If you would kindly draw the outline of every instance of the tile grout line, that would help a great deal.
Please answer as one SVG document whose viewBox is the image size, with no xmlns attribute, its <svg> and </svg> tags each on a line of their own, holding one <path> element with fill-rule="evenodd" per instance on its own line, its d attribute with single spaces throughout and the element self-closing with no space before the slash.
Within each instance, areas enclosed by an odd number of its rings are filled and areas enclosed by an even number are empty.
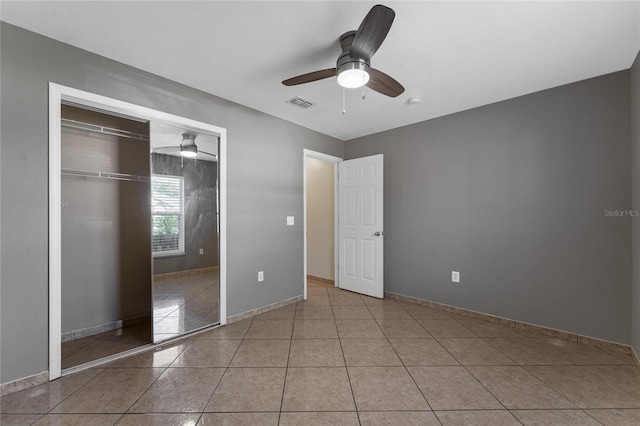
<svg viewBox="0 0 640 426">
<path fill-rule="evenodd" d="M 434 417 L 435 417 L 439 424 L 442 425 L 442 423 L 435 413 L 431 404 L 420 387 L 416 382 L 414 377 L 412 376 L 405 363 L 400 356 L 396 349 L 391 342 L 386 334 L 381 330 L 388 344 L 389 344 L 401 363 L 407 374 L 411 379 L 415 386 L 422 396 Z M 418 325 L 422 327 L 413 316 L 400 305 L 399 305 L 403 312 L 407 313 Z M 378 321 L 374 316 L 374 318 L 380 327 Z M 430 334 L 425 328 L 425 332 L 430 335 Z"/>
<path fill-rule="evenodd" d="M 173 362 L 190 346 L 193 341 L 190 341 L 169 365 L 165 366 L 163 370 L 140 395 L 136 399 L 128 408 L 124 410 L 123 416 L 143 397 L 159 379 L 163 375 L 165 374 Z M 155 367 L 150 367 L 151 370 Z M 134 413 L 129 413 L 132 414 Z"/>
<path fill-rule="evenodd" d="M 465 370 L 470 375 L 497 401 L 519 422 L 522 424 L 520 420 L 515 417 L 499 398 L 490 391 L 486 387 L 483 383 L 479 381 L 467 367 L 470 366 L 475 366 L 473 365 L 465 365 L 452 353 L 438 341 L 438 337 L 436 340 L 452 357 L 454 357 Z M 475 332 L 473 330 L 469 329 L 473 333 L 477 335 L 473 339 L 478 338 L 491 347 L 507 358 L 515 363 L 514 367 L 515 366 L 522 368 L 534 377 L 545 385 L 547 384 L 534 375 L 528 370 L 519 364 L 514 360 L 510 357 L 498 349 L 485 340 L 485 338 L 479 335 Z M 566 399 L 571 402 L 579 408 L 581 408 L 571 400 L 561 393 L 549 386 L 553 390 Z M 468 329 L 464 324 L 456 320 L 462 326 Z M 487 366 L 480 364 L 476 366 Z"/>
<path fill-rule="evenodd" d="M 115 426 L 122 420 L 125 415 L 123 412 L 118 418 L 114 424 L 114 426 Z"/>
<path fill-rule="evenodd" d="M 201 413 L 200 418 L 204 415 L 205 411 L 213 399 L 215 394 L 222 382 L 226 374 L 229 369 L 234 357 L 235 357 L 239 350 L 249 329 L 253 323 L 255 317 L 253 317 L 251 322 L 245 331 L 233 355 L 230 359 L 228 364 L 215 387 L 211 395 L 205 404 Z M 227 339 L 230 340 L 235 340 L 233 339 Z M 218 340 L 223 340 L 222 338 Z"/>
<path fill-rule="evenodd" d="M 107 367 L 90 379 L 87 382 L 80 386 L 73 392 L 65 398 L 63 399 L 57 404 L 48 410 L 43 416 L 49 414 L 55 414 L 50 412 L 53 410 L 64 402 L 70 398 L 95 379 L 106 371 L 107 371 Z M 64 376 L 57 379 L 57 380 L 61 380 L 65 377 L 67 377 L 68 376 Z M 47 383 L 51 383 L 53 382 L 49 382 Z"/>
<path fill-rule="evenodd" d="M 284 403 L 284 399 L 286 390 L 286 386 L 288 374 L 289 366 L 289 360 L 291 353 L 291 348 L 293 341 L 293 334 L 295 326 L 295 320 L 298 307 L 296 302 L 294 306 L 294 313 L 289 341 L 289 347 L 287 356 L 287 360 L 285 368 L 284 380 L 280 405 L 280 408 L 278 414 L 278 424 L 280 424 L 282 415 L 282 411 Z"/>
<path fill-rule="evenodd" d="M 331 298 L 329 297 L 331 311 L 334 318 L 334 322 L 336 330 L 338 337 L 340 348 L 349 385 L 351 392 L 353 402 L 357 420 L 360 425 L 362 424 L 360 417 L 360 411 L 358 408 L 352 384 L 348 366 L 346 360 L 342 343 L 342 339 L 339 332 L 335 318 L 335 315 L 333 310 L 333 306 L 334 306 L 331 302 Z"/>
<path fill-rule="evenodd" d="M 576 408 L 567 408 L 545 409 L 541 408 L 529 409 L 509 409 L 508 411 L 518 420 L 523 424 L 512 411 L 542 411 L 540 412 L 549 411 L 579 411 L 583 413 L 601 425 L 605 425 L 590 414 L 586 409 L 582 409 L 580 406 Z"/>
<path fill-rule="evenodd" d="M 582 409 L 581 407 L 581 411 L 585 413 L 588 416 L 593 419 L 597 422 L 601 424 L 606 426 L 605 423 L 602 422 L 591 414 L 587 409 Z"/>
<path fill-rule="evenodd" d="M 504 409 L 508 411 L 508 409 L 500 399 L 499 399 L 491 392 L 471 373 L 472 372 L 468 370 L 467 366 L 466 366 L 452 353 L 443 345 L 436 339 L 436 340 L 440 346 L 454 358 L 466 372 L 490 394 L 498 403 L 504 407 Z M 428 331 L 422 324 L 418 322 L 419 325 L 421 326 L 431 335 Z M 463 325 L 465 324 L 460 323 L 460 325 L 467 329 L 468 329 L 468 328 Z M 508 357 L 500 352 L 500 353 L 506 357 L 511 360 L 512 359 Z M 473 330 L 469 329 L 470 331 L 475 334 L 476 334 Z M 488 344 L 490 343 L 483 341 L 485 340 L 481 338 L 482 341 Z M 521 423 L 517 418 L 516 419 L 517 421 Z M 509 413 L 514 417 L 513 414 Z M 418 389 L 420 389 L 419 387 L 418 385 Z M 425 396 L 425 400 L 427 399 Z M 489 345 L 492 347 L 494 346 Z M 412 375 L 411 377 L 413 378 Z M 480 337 L 479 335 L 478 337 Z M 412 317 L 413 319 L 413 316 Z M 414 319 L 415 321 L 415 318 Z M 417 323 L 417 320 L 416 321 Z M 417 387 L 417 384 L 416 385 Z M 428 403 L 428 400 L 427 401 Z M 436 416 L 437 418 L 437 415 Z"/>
<path fill-rule="evenodd" d="M 583 407 L 571 398 L 563 393 L 558 389 L 545 381 L 533 372 L 526 368 L 528 366 L 523 366 L 523 367 L 526 371 L 537 379 L 539 380 L 559 394 L 575 405 L 579 409 L 583 411 L 586 411 Z M 569 367 L 576 367 L 578 366 L 572 365 Z M 559 367 L 563 367 L 565 366 L 561 366 Z"/>
</svg>

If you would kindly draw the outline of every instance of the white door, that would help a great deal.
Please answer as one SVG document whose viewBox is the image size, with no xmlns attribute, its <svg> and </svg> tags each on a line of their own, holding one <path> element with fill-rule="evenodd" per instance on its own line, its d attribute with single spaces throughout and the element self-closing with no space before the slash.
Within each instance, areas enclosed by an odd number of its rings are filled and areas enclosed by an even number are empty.
<svg viewBox="0 0 640 426">
<path fill-rule="evenodd" d="M 340 288 L 380 298 L 384 297 L 383 276 L 383 251 L 384 247 L 383 226 L 383 154 L 340 162 L 338 175 L 339 213 L 338 239 L 339 243 L 339 284 Z"/>
</svg>

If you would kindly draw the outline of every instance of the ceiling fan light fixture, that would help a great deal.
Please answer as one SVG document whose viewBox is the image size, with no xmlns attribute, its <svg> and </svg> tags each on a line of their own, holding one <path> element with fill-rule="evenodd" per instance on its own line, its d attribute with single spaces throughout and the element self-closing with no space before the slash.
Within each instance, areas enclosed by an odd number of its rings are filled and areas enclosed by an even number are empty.
<svg viewBox="0 0 640 426">
<path fill-rule="evenodd" d="M 195 137 L 197 136 L 189 133 L 182 134 L 182 138 L 183 136 L 182 144 L 180 144 L 180 155 L 187 158 L 193 158 L 197 157 L 198 151 L 197 146 L 195 143 Z"/>
<path fill-rule="evenodd" d="M 370 78 L 369 71 L 369 66 L 363 62 L 349 62 L 342 65 L 338 68 L 338 73 L 337 80 L 339 85 L 345 88 L 358 88 L 367 84 Z"/>
<path fill-rule="evenodd" d="M 180 148 L 180 152 L 181 156 L 188 158 L 193 158 L 197 157 L 197 149 L 195 146 L 191 146 L 187 145 L 188 146 L 181 145 Z"/>
</svg>

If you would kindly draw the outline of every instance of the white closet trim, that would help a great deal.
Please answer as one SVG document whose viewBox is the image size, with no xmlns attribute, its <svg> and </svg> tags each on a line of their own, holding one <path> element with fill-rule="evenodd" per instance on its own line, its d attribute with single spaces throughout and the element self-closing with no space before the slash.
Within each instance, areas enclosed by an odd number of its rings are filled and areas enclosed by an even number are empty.
<svg viewBox="0 0 640 426">
<path fill-rule="evenodd" d="M 219 186 L 220 210 L 219 214 L 220 226 L 219 243 L 220 319 L 220 324 L 225 325 L 227 320 L 226 285 L 227 272 L 226 255 L 227 230 L 226 169 L 227 141 L 225 128 L 220 127 L 117 100 L 50 82 L 49 87 L 49 379 L 53 380 L 61 376 L 61 201 L 61 102 L 76 104 L 139 119 L 166 123 L 180 126 L 186 129 L 206 131 L 219 137 Z"/>
</svg>

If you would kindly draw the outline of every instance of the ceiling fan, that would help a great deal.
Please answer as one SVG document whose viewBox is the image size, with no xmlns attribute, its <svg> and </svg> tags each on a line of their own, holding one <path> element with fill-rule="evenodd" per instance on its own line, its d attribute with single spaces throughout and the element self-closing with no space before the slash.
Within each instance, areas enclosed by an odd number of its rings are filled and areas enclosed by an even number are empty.
<svg viewBox="0 0 640 426">
<path fill-rule="evenodd" d="M 366 86 L 377 92 L 390 97 L 396 97 L 404 92 L 404 87 L 390 76 L 370 66 L 370 60 L 381 45 L 388 33 L 395 17 L 395 13 L 392 9 L 382 5 L 376 5 L 367 14 L 357 31 L 349 31 L 340 37 L 342 52 L 337 61 L 336 67 L 313 72 L 290 78 L 281 82 L 286 86 L 298 85 L 336 76 L 339 84 L 345 88 L 357 88 Z"/>
<path fill-rule="evenodd" d="M 195 142 L 196 135 L 191 133 L 182 133 L 182 144 L 175 146 L 168 146 L 153 148 L 153 152 L 160 154 L 167 153 L 165 154 L 179 153 L 180 156 L 186 158 L 196 158 L 202 154 L 216 159 L 218 155 L 199 150 Z"/>
</svg>

